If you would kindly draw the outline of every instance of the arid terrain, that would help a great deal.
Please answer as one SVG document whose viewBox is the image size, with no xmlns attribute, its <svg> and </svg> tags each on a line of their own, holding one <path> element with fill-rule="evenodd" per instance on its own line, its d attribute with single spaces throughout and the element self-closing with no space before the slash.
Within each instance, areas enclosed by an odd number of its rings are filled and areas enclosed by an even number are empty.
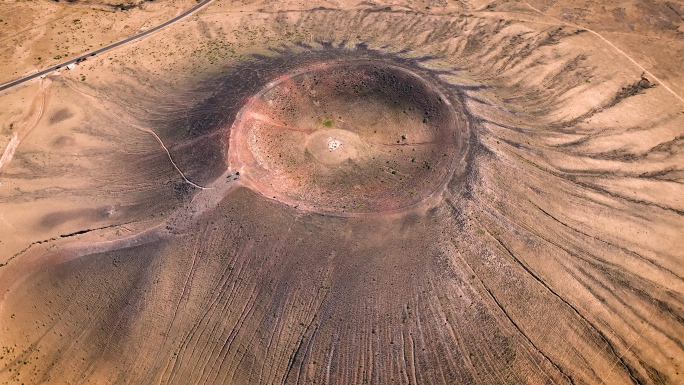
<svg viewBox="0 0 684 385">
<path fill-rule="evenodd" d="M 0 383 L 7 384 L 554 384 L 684 384 L 684 4 L 680 1 L 329 1 L 214 0 L 162 29 L 0 92 Z M 0 85 L 39 72 L 151 29 L 199 4 L 191 0 L 3 1 L 0 5 Z"/>
</svg>

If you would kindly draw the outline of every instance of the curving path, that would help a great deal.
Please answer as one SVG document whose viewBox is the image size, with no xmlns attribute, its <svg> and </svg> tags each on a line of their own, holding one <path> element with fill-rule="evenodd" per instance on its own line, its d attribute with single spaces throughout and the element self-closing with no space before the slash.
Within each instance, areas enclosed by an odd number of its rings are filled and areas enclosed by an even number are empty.
<svg viewBox="0 0 684 385">
<path fill-rule="evenodd" d="M 525 4 L 534 11 L 542 15 L 552 19 L 563 25 L 569 26 L 585 30 L 596 36 L 613 48 L 619 53 L 629 60 L 645 73 L 659 83 L 670 93 L 683 103 L 684 103 L 684 99 L 661 80 L 622 50 L 597 32 L 585 27 L 575 24 L 563 21 L 547 14 L 529 4 L 526 1 Z"/>
</svg>

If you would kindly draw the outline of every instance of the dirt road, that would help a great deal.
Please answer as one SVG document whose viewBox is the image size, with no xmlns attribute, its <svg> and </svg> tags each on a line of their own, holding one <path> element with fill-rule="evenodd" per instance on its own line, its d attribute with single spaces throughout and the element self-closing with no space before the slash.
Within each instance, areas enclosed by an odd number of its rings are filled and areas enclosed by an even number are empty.
<svg viewBox="0 0 684 385">
<path fill-rule="evenodd" d="M 21 142 L 31 133 L 41 119 L 49 98 L 49 88 L 51 83 L 51 79 L 42 79 L 40 85 L 38 92 L 31 103 L 27 114 L 22 121 L 18 129 L 13 133 L 11 138 L 0 159 L 0 183 L 5 170 L 12 159 L 16 150 Z"/>
</svg>

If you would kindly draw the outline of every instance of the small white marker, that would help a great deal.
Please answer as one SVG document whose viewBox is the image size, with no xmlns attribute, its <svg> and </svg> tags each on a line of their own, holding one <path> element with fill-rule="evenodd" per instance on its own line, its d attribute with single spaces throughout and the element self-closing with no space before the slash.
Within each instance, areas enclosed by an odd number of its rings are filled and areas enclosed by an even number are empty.
<svg viewBox="0 0 684 385">
<path fill-rule="evenodd" d="M 332 150 L 330 151 L 338 149 L 341 143 L 337 140 L 332 138 L 329 138 L 328 141 L 329 149 Z"/>
</svg>

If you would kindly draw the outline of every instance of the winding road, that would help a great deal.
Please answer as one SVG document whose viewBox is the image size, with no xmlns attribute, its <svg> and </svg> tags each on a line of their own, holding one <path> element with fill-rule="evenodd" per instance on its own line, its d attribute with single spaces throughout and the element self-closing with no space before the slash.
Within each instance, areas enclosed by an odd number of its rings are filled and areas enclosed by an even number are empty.
<svg viewBox="0 0 684 385">
<path fill-rule="evenodd" d="M 205 0 L 183 13 L 155 27 L 136 35 L 96 50 L 74 58 L 31 75 L 7 83 L 0 86 L 0 91 L 2 91 L 12 87 L 49 73 L 56 70 L 78 61 L 113 49 L 122 45 L 141 38 L 157 31 L 191 14 L 211 2 L 213 0 Z"/>
</svg>

